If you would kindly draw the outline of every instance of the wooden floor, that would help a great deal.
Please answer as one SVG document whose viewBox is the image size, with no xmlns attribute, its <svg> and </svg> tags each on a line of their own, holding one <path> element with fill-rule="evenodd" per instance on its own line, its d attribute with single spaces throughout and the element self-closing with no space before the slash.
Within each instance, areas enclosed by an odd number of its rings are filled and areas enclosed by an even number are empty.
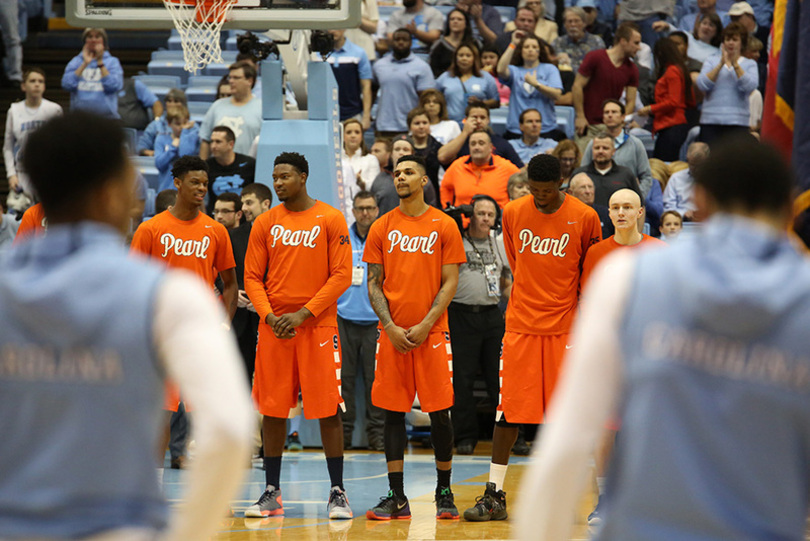
<svg viewBox="0 0 810 541">
<path fill-rule="evenodd" d="M 366 520 L 365 511 L 373 506 L 387 493 L 388 485 L 383 454 L 365 451 L 347 452 L 345 460 L 344 483 L 355 518 L 349 521 L 329 521 L 326 512 L 326 502 L 330 486 L 323 454 L 320 450 L 307 450 L 296 453 L 284 453 L 281 482 L 285 517 L 246 520 L 243 516 L 244 509 L 256 501 L 264 487 L 264 476 L 259 460 L 255 460 L 251 471 L 247 474 L 240 499 L 233 502 L 234 518 L 225 519 L 216 540 L 327 540 L 331 541 L 392 540 L 498 540 L 511 538 L 511 520 L 483 523 L 460 521 L 436 520 L 433 499 L 435 487 L 435 467 L 431 450 L 418 447 L 409 449 L 405 462 L 405 489 L 410 501 L 412 520 L 384 522 Z M 473 505 L 477 496 L 481 495 L 488 477 L 490 444 L 483 441 L 476 449 L 476 455 L 454 457 L 452 489 L 460 512 Z M 512 457 L 505 485 L 510 507 L 519 496 L 518 483 L 529 459 L 524 457 Z M 165 470 L 164 487 L 171 503 L 180 504 L 185 472 L 177 470 Z M 588 539 L 586 518 L 593 504 L 593 495 L 584 500 L 578 516 L 574 540 Z"/>
</svg>

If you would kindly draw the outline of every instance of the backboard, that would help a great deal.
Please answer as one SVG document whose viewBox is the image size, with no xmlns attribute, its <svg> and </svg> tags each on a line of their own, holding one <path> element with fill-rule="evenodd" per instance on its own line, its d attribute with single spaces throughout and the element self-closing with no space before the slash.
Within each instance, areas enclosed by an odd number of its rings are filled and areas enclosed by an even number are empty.
<svg viewBox="0 0 810 541">
<path fill-rule="evenodd" d="M 223 28 L 262 31 L 272 29 L 324 29 L 357 27 L 360 22 L 361 0 L 237 0 Z M 107 29 L 169 29 L 174 28 L 171 16 L 161 0 L 66 0 L 66 18 L 68 23 L 77 27 L 99 27 Z"/>
</svg>

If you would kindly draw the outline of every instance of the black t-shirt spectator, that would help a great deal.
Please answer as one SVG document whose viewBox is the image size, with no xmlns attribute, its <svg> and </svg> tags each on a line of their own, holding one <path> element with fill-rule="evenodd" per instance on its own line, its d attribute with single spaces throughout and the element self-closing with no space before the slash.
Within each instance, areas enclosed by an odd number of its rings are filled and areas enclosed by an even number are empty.
<svg viewBox="0 0 810 541">
<path fill-rule="evenodd" d="M 254 182 L 255 168 L 255 159 L 242 154 L 236 153 L 234 161 L 228 165 L 220 165 L 213 156 L 206 161 L 209 167 L 209 194 L 207 207 L 209 214 L 213 211 L 214 203 L 217 196 L 230 191 L 239 195 L 243 186 Z"/>
</svg>

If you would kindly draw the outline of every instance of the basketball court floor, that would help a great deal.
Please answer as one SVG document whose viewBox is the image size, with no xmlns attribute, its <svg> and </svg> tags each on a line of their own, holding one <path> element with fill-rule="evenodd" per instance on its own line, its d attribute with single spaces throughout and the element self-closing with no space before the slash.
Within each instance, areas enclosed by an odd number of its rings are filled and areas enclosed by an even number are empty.
<svg viewBox="0 0 810 541">
<path fill-rule="evenodd" d="M 344 483 L 355 518 L 348 521 L 329 521 L 326 512 L 326 502 L 330 486 L 322 449 L 284 453 L 281 480 L 285 517 L 259 519 L 244 519 L 244 509 L 257 500 L 265 486 L 261 460 L 255 459 L 251 470 L 246 476 L 238 499 L 232 502 L 235 517 L 223 518 L 221 530 L 215 540 L 327 540 L 331 541 L 420 540 L 498 540 L 511 539 L 511 520 L 483 523 L 436 520 L 433 499 L 435 487 L 435 467 L 432 451 L 411 445 L 405 457 L 405 489 L 410 501 L 412 519 L 386 522 L 366 520 L 365 511 L 375 505 L 388 491 L 384 454 L 365 451 L 348 451 L 345 457 Z M 459 512 L 473 505 L 477 496 L 481 495 L 488 477 L 491 446 L 490 442 L 480 442 L 474 456 L 454 456 L 452 486 Z M 512 456 L 505 485 L 510 511 L 519 496 L 518 484 L 530 459 Z M 185 472 L 167 469 L 164 478 L 164 485 L 170 504 L 182 505 Z M 574 540 L 588 540 L 586 519 L 594 500 L 590 493 L 578 513 Z"/>
</svg>

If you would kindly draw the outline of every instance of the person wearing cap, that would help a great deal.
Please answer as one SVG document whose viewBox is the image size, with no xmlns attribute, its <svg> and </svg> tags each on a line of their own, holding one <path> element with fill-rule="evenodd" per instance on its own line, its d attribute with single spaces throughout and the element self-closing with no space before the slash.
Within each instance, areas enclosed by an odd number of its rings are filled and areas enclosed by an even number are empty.
<svg viewBox="0 0 810 541">
<path fill-rule="evenodd" d="M 750 37 L 754 37 L 758 39 L 763 43 L 768 43 L 770 34 L 770 26 L 758 24 L 758 20 L 757 15 L 753 7 L 748 2 L 743 1 L 732 4 L 728 14 L 732 22 L 739 22 L 748 32 Z M 767 75 L 766 69 L 768 56 L 764 55 L 757 61 L 760 80 L 759 89 L 764 93 L 764 86 Z M 745 52 L 745 46 L 742 51 Z"/>
<path fill-rule="evenodd" d="M 596 0 L 580 0 L 575 4 L 584 10 L 586 17 L 585 22 L 586 24 L 585 29 L 587 33 L 601 37 L 607 47 L 613 46 L 613 29 L 611 25 L 605 22 L 598 20 L 598 6 Z"/>
<path fill-rule="evenodd" d="M 109 118 L 119 118 L 118 107 L 118 93 L 123 87 L 123 70 L 119 60 L 108 52 L 108 39 L 106 31 L 101 28 L 86 28 L 82 35 L 83 46 L 81 52 L 72 59 L 66 66 L 62 80 L 62 88 L 71 93 L 70 102 L 71 110 L 87 110 Z"/>
</svg>

